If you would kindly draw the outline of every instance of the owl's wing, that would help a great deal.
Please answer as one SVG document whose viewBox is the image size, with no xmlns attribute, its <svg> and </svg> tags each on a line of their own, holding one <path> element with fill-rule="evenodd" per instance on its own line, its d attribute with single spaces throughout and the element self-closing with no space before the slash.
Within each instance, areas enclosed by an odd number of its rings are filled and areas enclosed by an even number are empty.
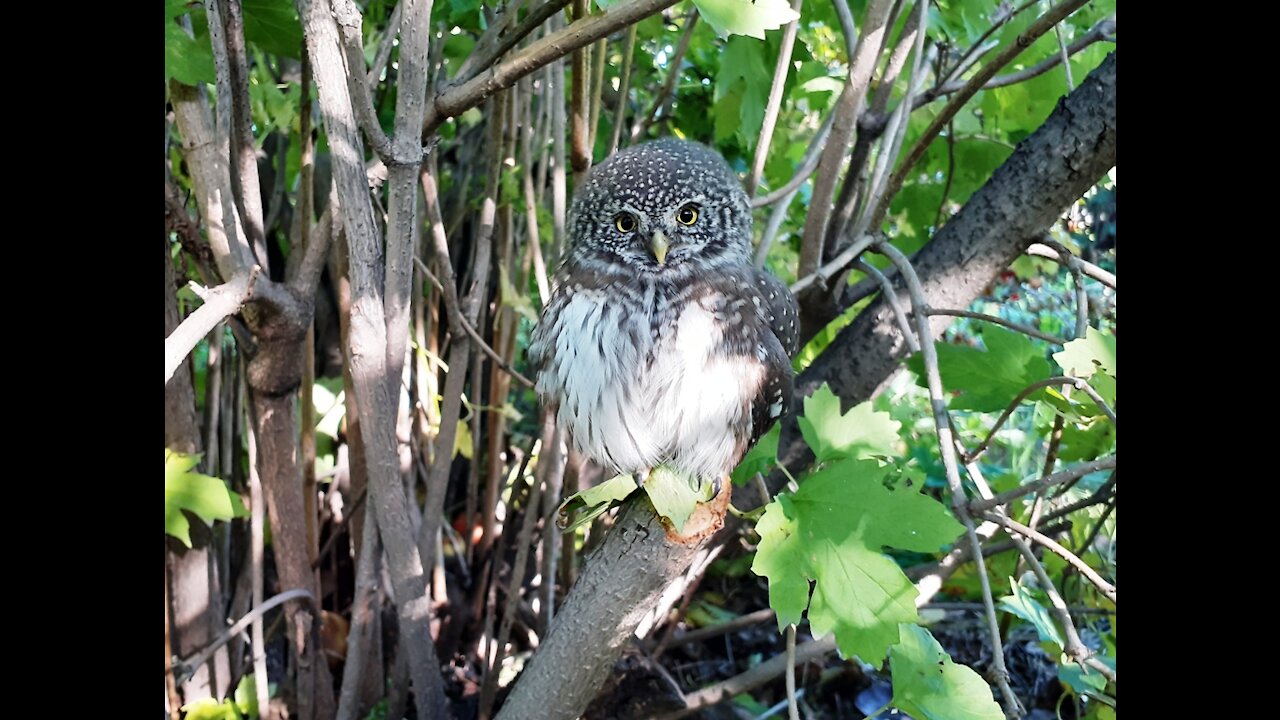
<svg viewBox="0 0 1280 720">
<path fill-rule="evenodd" d="M 768 323 L 774 335 L 778 339 L 785 354 L 789 358 L 794 357 L 799 349 L 799 323 L 797 302 L 787 286 L 780 280 L 768 272 L 755 269 L 752 286 L 760 291 L 765 319 Z"/>
<path fill-rule="evenodd" d="M 784 283 L 768 272 L 754 269 L 748 285 L 756 296 L 759 316 L 769 330 L 761 333 L 760 344 L 763 349 L 764 377 L 760 390 L 752 402 L 752 445 L 790 408 L 792 396 L 792 371 L 790 359 L 798 351 L 799 333 L 798 307 L 795 298 Z"/>
<path fill-rule="evenodd" d="M 556 345 L 558 336 L 563 329 L 559 321 L 563 316 L 564 309 L 572 297 L 572 286 L 565 281 L 563 266 L 556 274 L 551 298 L 543 308 L 538 323 L 531 334 L 527 355 L 531 373 L 539 381 L 537 389 L 540 395 L 545 394 L 546 388 L 540 377 L 542 370 L 546 368 Z M 545 403 L 549 398 L 543 397 Z"/>
</svg>

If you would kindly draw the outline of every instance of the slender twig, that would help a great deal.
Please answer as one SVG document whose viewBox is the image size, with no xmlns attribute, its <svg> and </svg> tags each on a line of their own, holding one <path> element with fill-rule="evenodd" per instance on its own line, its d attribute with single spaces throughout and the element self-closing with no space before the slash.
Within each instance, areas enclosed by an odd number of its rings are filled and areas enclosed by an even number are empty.
<svg viewBox="0 0 1280 720">
<path fill-rule="evenodd" d="M 700 16 L 695 9 L 686 17 L 683 31 L 673 55 L 669 57 L 667 73 L 663 84 L 654 97 L 649 109 L 633 126 L 629 142 L 634 143 L 644 136 L 658 117 L 660 110 L 664 115 L 669 114 L 670 103 L 674 100 L 675 85 L 679 77 L 682 63 L 689 46 L 691 38 Z"/>
<path fill-rule="evenodd" d="M 1079 267 L 1084 274 L 1100 282 L 1114 290 L 1116 289 L 1116 276 L 1096 265 L 1088 262 L 1069 253 L 1065 257 L 1058 251 L 1042 243 L 1033 243 L 1027 249 L 1027 255 L 1042 257 L 1072 266 Z"/>
<path fill-rule="evenodd" d="M 1087 665 L 1096 669 L 1110 681 L 1115 681 L 1115 673 L 1095 658 L 1092 653 L 1082 642 L 1070 614 L 1068 607 L 1032 549 L 1018 534 L 1010 533 L 1009 538 L 1032 569 L 1042 589 L 1050 600 L 1050 612 L 1061 626 L 1065 636 L 1064 651 L 1083 667 Z M 967 463 L 966 469 L 982 497 L 989 500 L 992 496 L 991 490 L 976 463 Z M 997 510 L 996 515 L 1003 515 L 1003 510 Z"/>
<path fill-rule="evenodd" d="M 911 328 L 906 313 L 894 288 L 886 275 L 877 268 L 869 263 L 859 260 L 856 267 L 875 278 L 880 285 L 882 293 L 892 308 L 901 333 L 906 340 L 911 353 L 919 352 L 920 348 L 919 341 Z"/>
<path fill-rule="evenodd" d="M 590 133 L 588 126 L 589 118 L 590 88 L 589 59 L 590 45 L 584 45 L 573 52 L 571 61 L 572 73 L 570 116 L 570 164 L 574 172 L 575 186 L 580 185 L 582 174 L 588 170 L 592 161 L 592 151 L 588 144 Z M 583 20 L 588 14 L 588 0 L 573 0 L 573 18 L 575 22 Z"/>
<path fill-rule="evenodd" d="M 996 30 L 1002 27 L 1015 17 L 1031 7 L 1038 4 L 1040 0 L 1028 0 L 1020 6 L 1009 11 L 1002 13 L 997 10 L 996 16 L 992 18 L 992 24 L 977 38 L 957 61 L 956 65 L 941 80 L 940 85 L 944 84 L 965 71 L 980 55 L 988 50 L 986 42 Z"/>
<path fill-rule="evenodd" d="M 379 570 L 382 547 L 377 530 L 376 513 L 366 513 L 357 567 L 351 613 L 352 619 L 348 634 L 346 660 L 336 715 L 337 720 L 353 720 L 363 715 L 360 700 L 360 689 L 369 652 L 374 616 L 379 610 L 375 605 L 381 578 Z"/>
<path fill-rule="evenodd" d="M 1062 20 L 1084 5 L 1089 0 L 1064 0 L 1035 21 L 1020 35 L 999 53 L 958 90 L 918 138 L 889 180 L 879 204 L 873 209 L 872 217 L 882 217 L 888 200 L 896 196 L 906 178 L 932 142 L 942 130 L 977 92 L 1002 68 L 1023 52 L 1028 46 Z"/>
<path fill-rule="evenodd" d="M 438 94 L 429 108 L 424 125 L 424 135 L 430 134 L 440 123 L 478 105 L 497 91 L 507 88 L 526 75 L 586 45 L 674 4 L 677 0 L 634 0 L 634 2 L 611 7 L 609 11 L 588 16 L 560 30 L 544 36 L 502 62 L 492 65 L 488 71 Z"/>
<path fill-rule="evenodd" d="M 927 3 L 921 2 L 918 6 L 917 23 L 919 30 L 915 35 L 912 69 L 908 77 L 906 93 L 893 113 L 881 141 L 874 168 L 867 189 L 863 212 L 852 225 L 849 237 L 860 238 L 872 228 L 879 228 L 882 217 L 878 211 L 886 189 L 886 177 L 888 170 L 900 155 L 902 146 L 910 124 L 908 118 L 913 98 L 923 83 L 929 63 L 928 58 L 936 54 L 936 47 L 930 46 L 927 53 L 924 44 L 928 29 Z M 839 208 L 828 233 L 827 244 L 833 247 L 838 235 L 847 231 L 846 223 L 852 212 L 852 203 L 856 198 L 851 196 L 848 200 L 850 206 Z"/>
<path fill-rule="evenodd" d="M 1069 60 L 1069 51 L 1066 43 L 1063 29 L 1061 25 L 1056 25 L 1055 31 L 1059 47 L 1061 60 L 1063 65 L 1068 92 L 1074 91 L 1075 86 L 1073 75 Z"/>
<path fill-rule="evenodd" d="M 721 636 L 748 627 L 760 624 L 772 620 L 775 616 L 775 611 L 771 608 L 765 608 L 733 619 L 725 622 L 693 630 L 675 635 L 667 642 L 667 649 L 679 646 L 698 642 Z"/>
<path fill-rule="evenodd" d="M 243 16 L 238 0 L 211 0 L 208 5 L 208 20 L 216 74 L 218 142 L 230 187 L 232 204 L 258 264 L 270 273 L 264 237 L 262 205 L 257 169 L 256 151 L 249 108 L 248 69 L 243 33 Z"/>
<path fill-rule="evenodd" d="M 1036 530 L 997 512 L 983 513 L 984 518 L 1001 525 L 1011 532 L 1017 533 L 1042 545 L 1059 556 L 1078 571 L 1097 587 L 1100 592 L 1114 603 L 1118 602 L 1116 586 L 1108 582 L 1074 553 L 1049 537 Z"/>
<path fill-rule="evenodd" d="M 595 148 L 598 128 L 603 102 L 604 73 L 608 52 L 608 38 L 601 38 L 592 48 L 592 70 L 590 110 L 588 123 L 589 127 L 588 146 L 589 151 L 593 153 Z"/>
<path fill-rule="evenodd" d="M 1057 376 L 1032 383 L 1022 390 L 1010 403 L 1002 413 L 979 445 L 973 450 L 967 453 L 964 458 L 966 462 L 976 459 L 988 448 L 995 435 L 1020 404 L 1035 391 L 1045 387 L 1066 385 L 1086 390 L 1104 412 L 1115 422 L 1115 414 L 1088 383 L 1081 379 L 1065 376 Z M 938 314 L 951 314 L 948 310 Z"/>
<path fill-rule="evenodd" d="M 246 430 L 248 459 L 248 482 L 250 493 L 250 554 L 249 571 L 251 575 L 251 602 L 254 607 L 262 607 L 264 603 L 264 529 L 266 513 L 265 500 L 257 465 L 258 452 L 255 425 L 246 419 L 245 426 Z M 255 683 L 256 696 L 260 708 L 265 708 L 269 698 L 263 618 L 259 614 L 252 619 L 251 632 L 252 664 Z M 240 382 L 241 397 L 247 394 L 243 372 Z"/>
<path fill-rule="evenodd" d="M 291 600 L 304 600 L 313 604 L 315 600 L 311 592 L 305 589 L 292 589 L 280 593 L 260 604 L 226 630 L 210 644 L 200 651 L 175 663 L 174 670 L 180 681 L 189 677 L 193 669 L 202 665 L 223 645 L 241 633 L 257 619 L 261 618 L 268 611 Z"/>
<path fill-rule="evenodd" d="M 550 18 L 558 14 L 560 10 L 569 4 L 570 0 L 546 0 L 533 3 L 532 8 L 523 20 L 512 30 L 505 22 L 493 23 L 486 31 L 457 72 L 453 85 L 460 85 L 469 81 L 488 69 L 503 55 Z M 518 11 L 520 3 L 513 3 L 503 15 Z"/>
<path fill-rule="evenodd" d="M 685 705 L 682 709 L 659 717 L 663 720 L 672 720 L 686 716 L 704 708 L 709 707 L 756 688 L 771 681 L 783 673 L 788 663 L 786 654 L 779 654 L 733 677 L 684 696 Z M 805 663 L 822 657 L 836 649 L 835 639 L 833 635 L 824 638 L 805 642 L 796 646 L 794 663 Z"/>
<path fill-rule="evenodd" d="M 506 602 L 494 645 L 494 654 L 487 666 L 480 693 L 479 712 L 480 717 L 487 717 L 494 698 L 500 667 L 515 617 L 515 611 L 521 600 L 521 589 L 524 582 L 529 550 L 533 544 L 531 540 L 536 520 L 541 517 L 538 507 L 540 499 L 541 483 L 534 479 L 528 488 L 519 535 L 515 540 L 516 553 L 508 586 Z"/>
<path fill-rule="evenodd" d="M 791 292 L 798 296 L 814 285 L 820 288 L 826 288 L 828 280 L 842 272 L 865 251 L 878 241 L 877 237 L 865 235 L 849 246 L 829 262 L 818 268 L 813 272 L 800 278 L 790 286 Z"/>
<path fill-rule="evenodd" d="M 535 386 L 534 382 L 514 369 L 505 359 L 495 351 L 460 313 L 455 319 L 460 327 L 499 368 L 522 384 L 531 388 Z M 419 269 L 438 290 L 444 291 L 444 286 L 441 282 L 420 259 L 415 257 L 414 261 Z"/>
<path fill-rule="evenodd" d="M 796 14 L 796 19 L 786 25 L 782 36 L 779 54 L 773 76 L 764 116 L 751 167 L 745 185 L 748 197 L 754 197 L 766 163 L 773 133 L 779 114 L 783 92 L 790 67 L 793 48 L 799 24 L 799 19 L 803 0 L 792 0 L 791 8 Z"/>
<path fill-rule="evenodd" d="M 915 44 L 915 34 L 918 30 L 920 14 L 917 7 L 917 12 L 910 14 L 899 36 L 898 42 L 890 56 L 885 69 L 878 80 L 876 92 L 873 96 L 871 106 L 867 112 L 876 115 L 882 115 L 886 109 L 894 87 L 910 52 Z"/>
<path fill-rule="evenodd" d="M 786 658 L 787 662 L 785 674 L 785 682 L 789 720 L 799 720 L 795 682 L 796 648 L 796 624 L 789 624 L 786 633 Z"/>
<path fill-rule="evenodd" d="M 829 113 L 812 139 L 800 164 L 793 176 L 785 185 L 762 196 L 751 198 L 752 208 L 764 207 L 792 197 L 804 182 L 812 175 L 819 165 L 822 150 L 830 133 L 834 117 Z"/>
<path fill-rule="evenodd" d="M 1031 326 L 1007 320 L 998 316 L 958 309 L 936 308 L 930 307 L 927 311 L 930 316 L 943 316 L 962 317 L 990 322 L 1056 345 L 1064 345 L 1067 340 L 1039 330 Z"/>
<path fill-rule="evenodd" d="M 955 440 L 946 406 L 935 343 L 933 343 L 925 293 L 911 263 L 903 253 L 887 242 L 881 242 L 877 249 L 890 259 L 898 269 L 910 295 L 922 352 L 934 421 L 944 468 L 950 490 L 953 511 L 965 528 L 980 582 L 992 646 L 992 664 L 990 673 L 1000 689 L 1005 705 L 1006 715 L 1015 719 L 1022 716 L 1024 710 L 1009 685 L 1009 675 L 1004 663 L 1003 650 L 997 617 L 980 541 L 969 509 L 959 471 Z"/>
<path fill-rule="evenodd" d="M 620 83 L 610 144 L 606 154 L 610 155 L 615 152 L 619 144 L 623 127 L 625 123 L 629 97 L 629 91 L 638 26 L 634 24 L 629 27 L 623 50 L 623 65 L 619 75 Z"/>
<path fill-rule="evenodd" d="M 1103 458 L 1078 465 L 1068 469 L 1044 477 L 987 499 L 975 500 L 969 503 L 969 510 L 976 513 L 1004 505 L 1023 496 L 1102 470 L 1115 468 L 1117 463 L 1117 455 L 1113 453 Z"/>
<path fill-rule="evenodd" d="M 395 7 L 388 19 L 386 28 L 380 41 L 373 61 L 366 76 L 366 84 L 372 88 L 381 80 L 381 76 L 389 61 L 401 24 L 405 2 L 397 2 Z"/>
<path fill-rule="evenodd" d="M 203 305 L 182 321 L 165 340 L 165 379 L 166 385 L 178 367 L 197 344 L 205 337 L 224 319 L 238 312 L 244 304 L 254 297 L 262 269 L 256 265 L 247 273 L 236 276 L 229 281 L 206 292 L 203 297 Z"/>
</svg>

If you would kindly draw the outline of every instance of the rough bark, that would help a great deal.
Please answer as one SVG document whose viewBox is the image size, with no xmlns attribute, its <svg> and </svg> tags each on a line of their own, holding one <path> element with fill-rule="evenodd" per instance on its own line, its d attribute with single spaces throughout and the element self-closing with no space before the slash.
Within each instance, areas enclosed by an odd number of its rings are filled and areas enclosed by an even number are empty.
<svg viewBox="0 0 1280 720">
<path fill-rule="evenodd" d="M 384 261 L 382 239 L 374 219 L 364 165 L 364 152 L 348 90 L 336 24 L 329 3 L 322 0 L 298 0 L 297 4 L 319 92 L 319 101 L 330 146 L 350 256 L 351 308 L 349 331 L 349 363 L 356 391 L 370 487 L 370 506 L 375 510 L 392 577 L 403 643 L 407 646 L 419 717 L 446 717 L 448 712 L 440 672 L 428 626 L 431 605 L 425 594 L 426 578 L 414 539 L 401 477 L 395 422 L 396 406 L 389 379 L 387 354 L 387 324 L 383 301 Z"/>
<path fill-rule="evenodd" d="M 272 531 L 272 547 L 279 576 L 280 590 L 307 589 L 318 599 L 320 594 L 310 567 L 302 490 L 302 472 L 298 461 L 297 424 L 294 393 L 272 394 L 254 386 L 252 368 L 250 374 L 250 396 L 258 447 L 258 467 L 266 496 Z M 318 647 L 318 619 L 306 603 L 288 603 L 285 610 L 289 625 L 289 641 L 296 657 L 297 709 L 300 718 L 332 718 L 335 710 L 331 675 Z"/>
<path fill-rule="evenodd" d="M 619 518 L 597 551 L 586 560 L 585 569 L 568 595 L 547 636 L 506 701 L 496 720 L 572 720 L 581 714 L 604 681 L 638 625 L 647 616 L 672 579 L 687 568 L 705 542 L 721 525 L 729 500 L 728 485 L 710 505 L 700 505 L 685 526 L 685 536 L 677 536 L 667 529 L 640 492 L 620 512 Z"/>
<path fill-rule="evenodd" d="M 1077 90 L 1065 97 L 1041 127 L 1028 137 L 968 202 L 912 259 L 930 305 L 940 307 L 967 307 L 1029 244 L 1116 163 L 1116 53 L 1112 53 Z M 806 396 L 826 381 L 847 406 L 867 399 L 899 367 L 908 350 L 889 303 L 881 296 L 857 317 L 797 379 L 797 386 Z M 930 320 L 936 338 L 954 319 L 937 315 Z"/>
</svg>

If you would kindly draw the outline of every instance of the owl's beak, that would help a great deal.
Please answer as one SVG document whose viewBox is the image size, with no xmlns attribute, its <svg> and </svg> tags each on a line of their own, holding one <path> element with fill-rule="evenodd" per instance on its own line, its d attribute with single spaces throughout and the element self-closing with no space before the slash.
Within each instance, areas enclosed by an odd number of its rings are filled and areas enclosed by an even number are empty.
<svg viewBox="0 0 1280 720">
<path fill-rule="evenodd" d="M 670 246 L 669 240 L 661 230 L 656 230 L 651 237 L 651 250 L 654 257 L 660 266 L 665 264 L 665 260 Z"/>
</svg>

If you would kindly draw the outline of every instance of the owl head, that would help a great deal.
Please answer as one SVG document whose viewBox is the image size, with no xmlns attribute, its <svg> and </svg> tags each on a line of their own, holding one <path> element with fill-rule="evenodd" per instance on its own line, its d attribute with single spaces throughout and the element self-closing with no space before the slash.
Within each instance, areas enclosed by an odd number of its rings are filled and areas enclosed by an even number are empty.
<svg viewBox="0 0 1280 720">
<path fill-rule="evenodd" d="M 736 176 L 718 152 L 698 143 L 668 137 L 621 150 L 593 168 L 575 194 L 568 219 L 572 257 L 582 263 L 602 263 L 637 274 L 673 277 L 725 263 L 744 263 L 749 258 L 752 220 L 749 201 Z"/>
</svg>

